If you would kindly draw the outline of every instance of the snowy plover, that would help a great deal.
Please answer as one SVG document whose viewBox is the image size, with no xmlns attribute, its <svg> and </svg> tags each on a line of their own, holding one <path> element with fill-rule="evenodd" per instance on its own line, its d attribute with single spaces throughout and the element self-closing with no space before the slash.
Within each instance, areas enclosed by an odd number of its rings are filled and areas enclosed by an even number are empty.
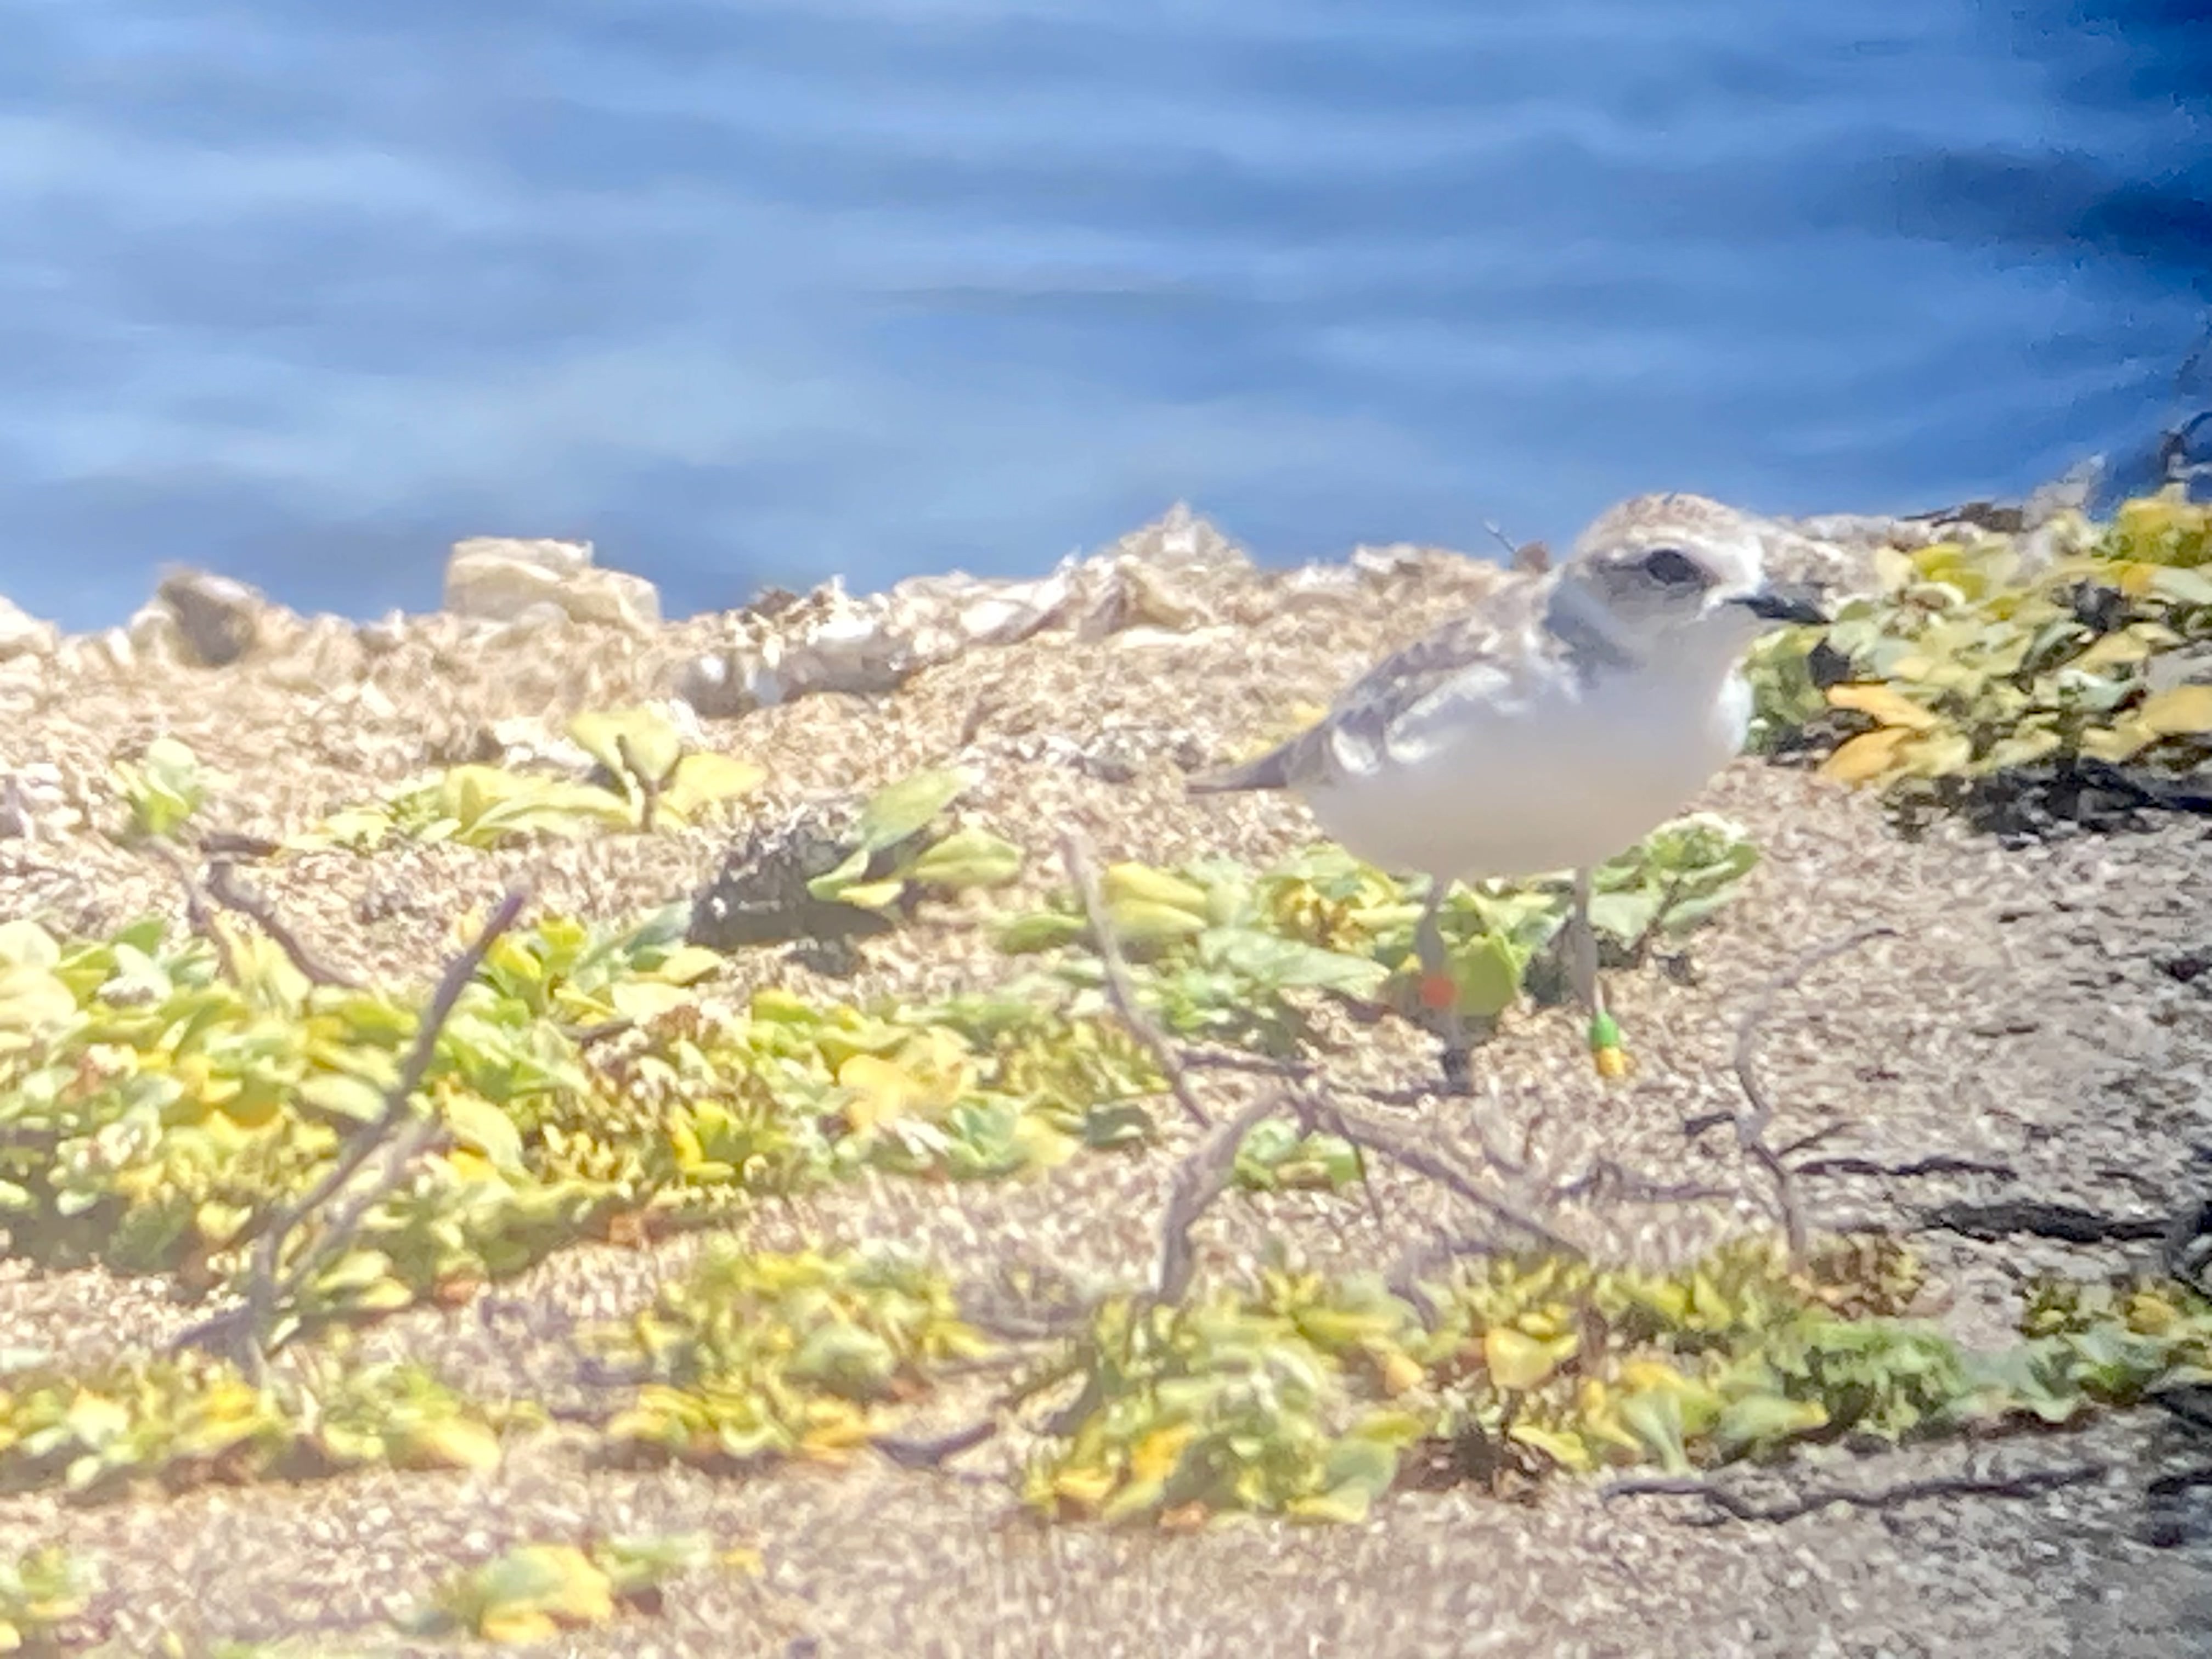
<svg viewBox="0 0 2212 1659">
<path fill-rule="evenodd" d="M 1463 1082 L 1468 1055 L 1436 914 L 1450 881 L 1573 872 L 1572 964 L 1577 991 L 1591 1012 L 1590 1044 L 1601 1073 L 1618 1076 L 1625 1063 L 1598 982 L 1596 942 L 1589 921 L 1592 866 L 1620 854 L 1683 806 L 1741 749 L 1752 702 L 1738 666 L 1744 650 L 1771 625 L 1826 620 L 1808 599 L 1767 584 L 1759 520 L 1701 496 L 1643 495 L 1613 507 L 1590 525 L 1564 563 L 1387 658 L 1352 685 L 1316 726 L 1244 765 L 1190 783 L 1194 793 L 1287 788 L 1301 796 L 1327 833 L 1370 864 L 1431 879 L 1416 935 L 1423 1004 L 1442 1016 L 1448 1073 Z"/>
</svg>

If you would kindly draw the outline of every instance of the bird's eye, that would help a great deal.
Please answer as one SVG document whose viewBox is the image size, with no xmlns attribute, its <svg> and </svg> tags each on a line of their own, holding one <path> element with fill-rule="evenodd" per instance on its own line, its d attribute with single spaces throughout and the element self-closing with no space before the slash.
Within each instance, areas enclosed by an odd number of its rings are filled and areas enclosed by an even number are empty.
<svg viewBox="0 0 2212 1659">
<path fill-rule="evenodd" d="M 1705 574 L 1698 563 L 1680 550 L 1663 546 L 1649 553 L 1642 562 L 1643 570 L 1655 581 L 1666 586 L 1704 585 Z"/>
</svg>

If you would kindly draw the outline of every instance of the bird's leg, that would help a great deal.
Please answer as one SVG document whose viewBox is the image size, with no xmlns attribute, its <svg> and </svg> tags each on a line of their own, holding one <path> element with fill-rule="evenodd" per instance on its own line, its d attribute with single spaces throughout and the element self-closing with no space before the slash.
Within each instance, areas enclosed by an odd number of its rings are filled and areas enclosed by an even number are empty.
<svg viewBox="0 0 2212 1659">
<path fill-rule="evenodd" d="M 1599 970 L 1597 939 L 1589 915 L 1594 878 L 1589 867 L 1576 870 L 1573 883 L 1573 913 L 1570 921 L 1570 959 L 1576 993 L 1589 1012 L 1589 1041 L 1594 1063 L 1601 1077 L 1611 1079 L 1624 1076 L 1628 1069 L 1628 1057 L 1621 1047 L 1619 1028 L 1606 1008 Z"/>
<path fill-rule="evenodd" d="M 1455 1093 L 1468 1093 L 1471 1085 L 1471 1056 L 1458 1004 L 1458 985 L 1449 971 L 1445 946 L 1437 918 L 1440 906 L 1449 884 L 1448 878 L 1432 877 L 1430 892 L 1415 930 L 1415 948 L 1421 971 L 1419 988 L 1421 1006 L 1435 1016 L 1443 1048 L 1443 1064 L 1447 1089 Z"/>
</svg>

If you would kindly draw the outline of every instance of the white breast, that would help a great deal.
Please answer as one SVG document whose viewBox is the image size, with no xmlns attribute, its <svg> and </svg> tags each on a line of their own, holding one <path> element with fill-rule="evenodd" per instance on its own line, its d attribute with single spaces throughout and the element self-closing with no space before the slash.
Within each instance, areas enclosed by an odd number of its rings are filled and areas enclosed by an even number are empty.
<svg viewBox="0 0 2212 1659">
<path fill-rule="evenodd" d="M 1440 702 L 1395 727 L 1388 753 L 1372 771 L 1310 786 L 1301 792 L 1325 831 L 1359 857 L 1389 870 L 1462 878 L 1522 878 L 1601 862 L 1629 848 L 1660 823 L 1679 812 L 1742 745 L 1750 694 L 1740 678 L 1627 672 L 1602 677 L 1585 689 L 1562 677 L 1510 703 L 1481 697 Z"/>
</svg>

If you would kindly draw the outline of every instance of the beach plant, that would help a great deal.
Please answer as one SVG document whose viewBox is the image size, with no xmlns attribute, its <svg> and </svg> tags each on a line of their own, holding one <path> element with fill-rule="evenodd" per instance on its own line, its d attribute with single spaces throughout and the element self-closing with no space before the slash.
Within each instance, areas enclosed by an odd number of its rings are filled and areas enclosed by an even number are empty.
<svg viewBox="0 0 2212 1659">
<path fill-rule="evenodd" d="M 384 1363 L 349 1365 L 331 1356 L 257 1388 L 228 1364 L 188 1352 L 171 1358 L 131 1358 L 82 1370 L 40 1362 L 0 1374 L 0 1490 L 19 1492 L 56 1487 L 77 1502 L 113 1499 L 148 1484 L 174 1491 L 213 1480 L 296 1480 L 369 1467 L 483 1469 L 496 1465 L 501 1452 L 495 1418 L 419 1366 Z"/>
<path fill-rule="evenodd" d="M 2201 669 L 2212 625 L 2212 509 L 2170 495 L 2125 502 L 2106 526 L 2077 526 L 2056 554 L 2039 553 L 2021 538 L 1990 535 L 1876 556 L 1880 592 L 1844 604 L 1824 638 L 1844 678 L 1817 688 L 1808 664 L 1821 637 L 1803 629 L 1774 638 L 1753 655 L 1749 667 L 1761 713 L 1760 743 L 1822 750 L 1827 775 L 1880 789 L 1911 820 L 1970 805 L 1993 781 L 2028 772 L 2068 774 L 2087 765 L 2121 766 L 2154 783 L 2190 780 L 2212 759 L 2212 684 Z"/>
<path fill-rule="evenodd" d="M 2212 1380 L 2212 1301 L 2176 1283 L 2045 1284 L 2032 1291 L 2016 1344 L 1972 1352 L 1908 1312 L 1922 1283 L 1916 1263 L 1893 1240 L 1832 1240 L 1797 1268 L 1773 1240 L 1746 1237 L 1677 1269 L 1657 1273 L 1547 1255 L 1492 1257 L 1462 1264 L 1408 1300 L 1366 1278 L 1328 1278 L 1278 1263 L 1252 1284 L 1173 1306 L 1119 1298 L 1103 1306 L 1072 1353 L 1079 1391 L 1025 1470 L 1028 1502 L 1060 1518 L 1190 1525 L 1237 1512 L 1355 1520 L 1382 1490 L 1436 1468 L 1494 1482 L 1654 1468 L 1678 1476 L 1743 1460 L 1771 1460 L 1810 1440 L 1889 1445 L 1957 1433 L 2059 1423 Z"/>
<path fill-rule="evenodd" d="M 571 738 L 598 763 L 599 777 L 590 781 L 476 763 L 443 769 L 405 784 L 378 800 L 344 807 L 285 844 L 293 851 L 341 847 L 368 852 L 391 838 L 491 848 L 543 836 L 573 839 L 611 832 L 682 828 L 754 790 L 767 775 L 754 763 L 711 750 L 685 750 L 678 730 L 663 713 L 648 706 L 579 714 L 570 724 Z"/>
<path fill-rule="evenodd" d="M 165 735 L 151 741 L 135 762 L 118 762 L 112 767 L 112 777 L 129 811 L 129 833 L 133 838 L 165 841 L 176 836 L 204 804 L 216 781 L 186 744 Z"/>
<path fill-rule="evenodd" d="M 1258 872 L 1230 860 L 1204 859 L 1166 869 L 1130 861 L 1107 866 L 1098 882 L 1103 914 L 1122 953 L 1132 959 L 1138 996 L 1172 1033 L 1287 1053 L 1302 1037 L 1301 999 L 1321 994 L 1410 1009 L 1414 995 L 1413 935 L 1426 890 L 1421 880 L 1401 881 L 1326 843 Z M 1732 898 L 1757 861 L 1757 849 L 1740 828 L 1714 815 L 1696 815 L 1662 825 L 1636 848 L 1595 872 L 1592 924 L 1613 960 L 1635 960 L 1656 943 L 1679 940 Z M 1567 921 L 1571 901 L 1565 878 L 1522 886 L 1498 883 L 1455 885 L 1440 907 L 1439 921 L 1464 1013 L 1494 1018 L 1521 999 L 1532 967 Z M 1104 983 L 1085 908 L 1072 892 L 1003 922 L 996 938 L 1007 953 L 1055 952 L 1060 975 L 1093 990 Z"/>
<path fill-rule="evenodd" d="M 1222 1292 L 1175 1307 L 1118 1298 L 1100 1309 L 1076 1350 L 1082 1390 L 1063 1416 L 1070 1429 L 1030 1461 L 1023 1483 L 1027 1502 L 1056 1518 L 1194 1526 L 1225 1514 L 1277 1514 L 1309 1521 L 1358 1521 L 1395 1480 L 1400 1453 L 1423 1433 L 1425 1418 L 1357 1395 L 1348 1378 L 1356 1370 L 1372 1374 L 1371 1395 L 1413 1385 L 1421 1371 L 1402 1345 L 1419 1330 L 1413 1311 L 1368 1279 L 1336 1285 L 1316 1276 L 1275 1273 L 1255 1296 Z"/>
<path fill-rule="evenodd" d="M 944 1364 L 986 1352 L 981 1335 L 962 1322 L 944 1277 L 891 1251 L 780 1254 L 748 1251 L 729 1240 L 715 1240 L 690 1273 L 663 1287 L 653 1306 L 597 1338 L 601 1351 L 639 1377 L 635 1399 L 605 1425 L 605 1437 L 618 1452 L 649 1461 L 671 1458 L 709 1468 L 739 1467 L 784 1457 L 837 1461 L 884 1431 L 900 1406 L 921 1395 Z"/>
<path fill-rule="evenodd" d="M 947 828 L 944 814 L 974 785 L 974 774 L 958 768 L 920 771 L 874 793 L 861 804 L 852 830 L 850 851 L 837 866 L 808 882 L 808 891 L 814 899 L 875 912 L 890 911 L 926 891 L 951 892 L 1001 886 L 1017 878 L 1024 860 L 1018 847 L 974 825 Z"/>
<path fill-rule="evenodd" d="M 550 915 L 495 939 L 443 1026 L 412 1109 L 439 1131 L 429 1147 L 368 1203 L 301 1287 L 295 1322 L 380 1313 L 428 1296 L 452 1298 L 583 1237 L 635 1237 L 724 1217 L 762 1194 L 797 1191 L 866 1169 L 974 1179 L 1049 1165 L 1090 1147 L 1142 1143 L 1159 1079 L 1140 1046 L 1114 1024 L 1011 995 L 872 1012 L 764 988 L 738 1009 L 702 1001 L 701 982 L 723 959 L 684 941 L 680 906 L 630 928 L 605 929 Z M 421 1016 L 421 993 L 313 984 L 268 940 L 240 938 L 225 961 L 209 943 L 148 920 L 95 941 L 65 941 L 28 921 L 0 925 L 0 1211 L 13 1249 L 52 1262 L 96 1260 L 130 1272 L 172 1272 L 200 1291 L 230 1282 L 270 1218 L 316 1185 L 355 1137 L 375 1132 Z"/>
<path fill-rule="evenodd" d="M 623 1612 L 658 1613 L 666 1583 L 712 1565 L 718 1556 L 708 1534 L 695 1532 L 653 1537 L 604 1539 L 584 1545 L 541 1541 L 521 1544 L 491 1560 L 456 1575 L 426 1600 L 393 1621 L 406 1634 L 430 1637 L 465 1634 L 498 1644 L 534 1644 L 611 1622 Z M 725 1553 L 722 1559 L 733 1564 L 749 1553 Z"/>
<path fill-rule="evenodd" d="M 63 1627 L 82 1614 L 89 1604 L 93 1577 L 88 1566 L 60 1545 L 46 1545 L 25 1552 L 12 1563 L 0 1562 L 0 1653 L 45 1653 Z"/>
</svg>

